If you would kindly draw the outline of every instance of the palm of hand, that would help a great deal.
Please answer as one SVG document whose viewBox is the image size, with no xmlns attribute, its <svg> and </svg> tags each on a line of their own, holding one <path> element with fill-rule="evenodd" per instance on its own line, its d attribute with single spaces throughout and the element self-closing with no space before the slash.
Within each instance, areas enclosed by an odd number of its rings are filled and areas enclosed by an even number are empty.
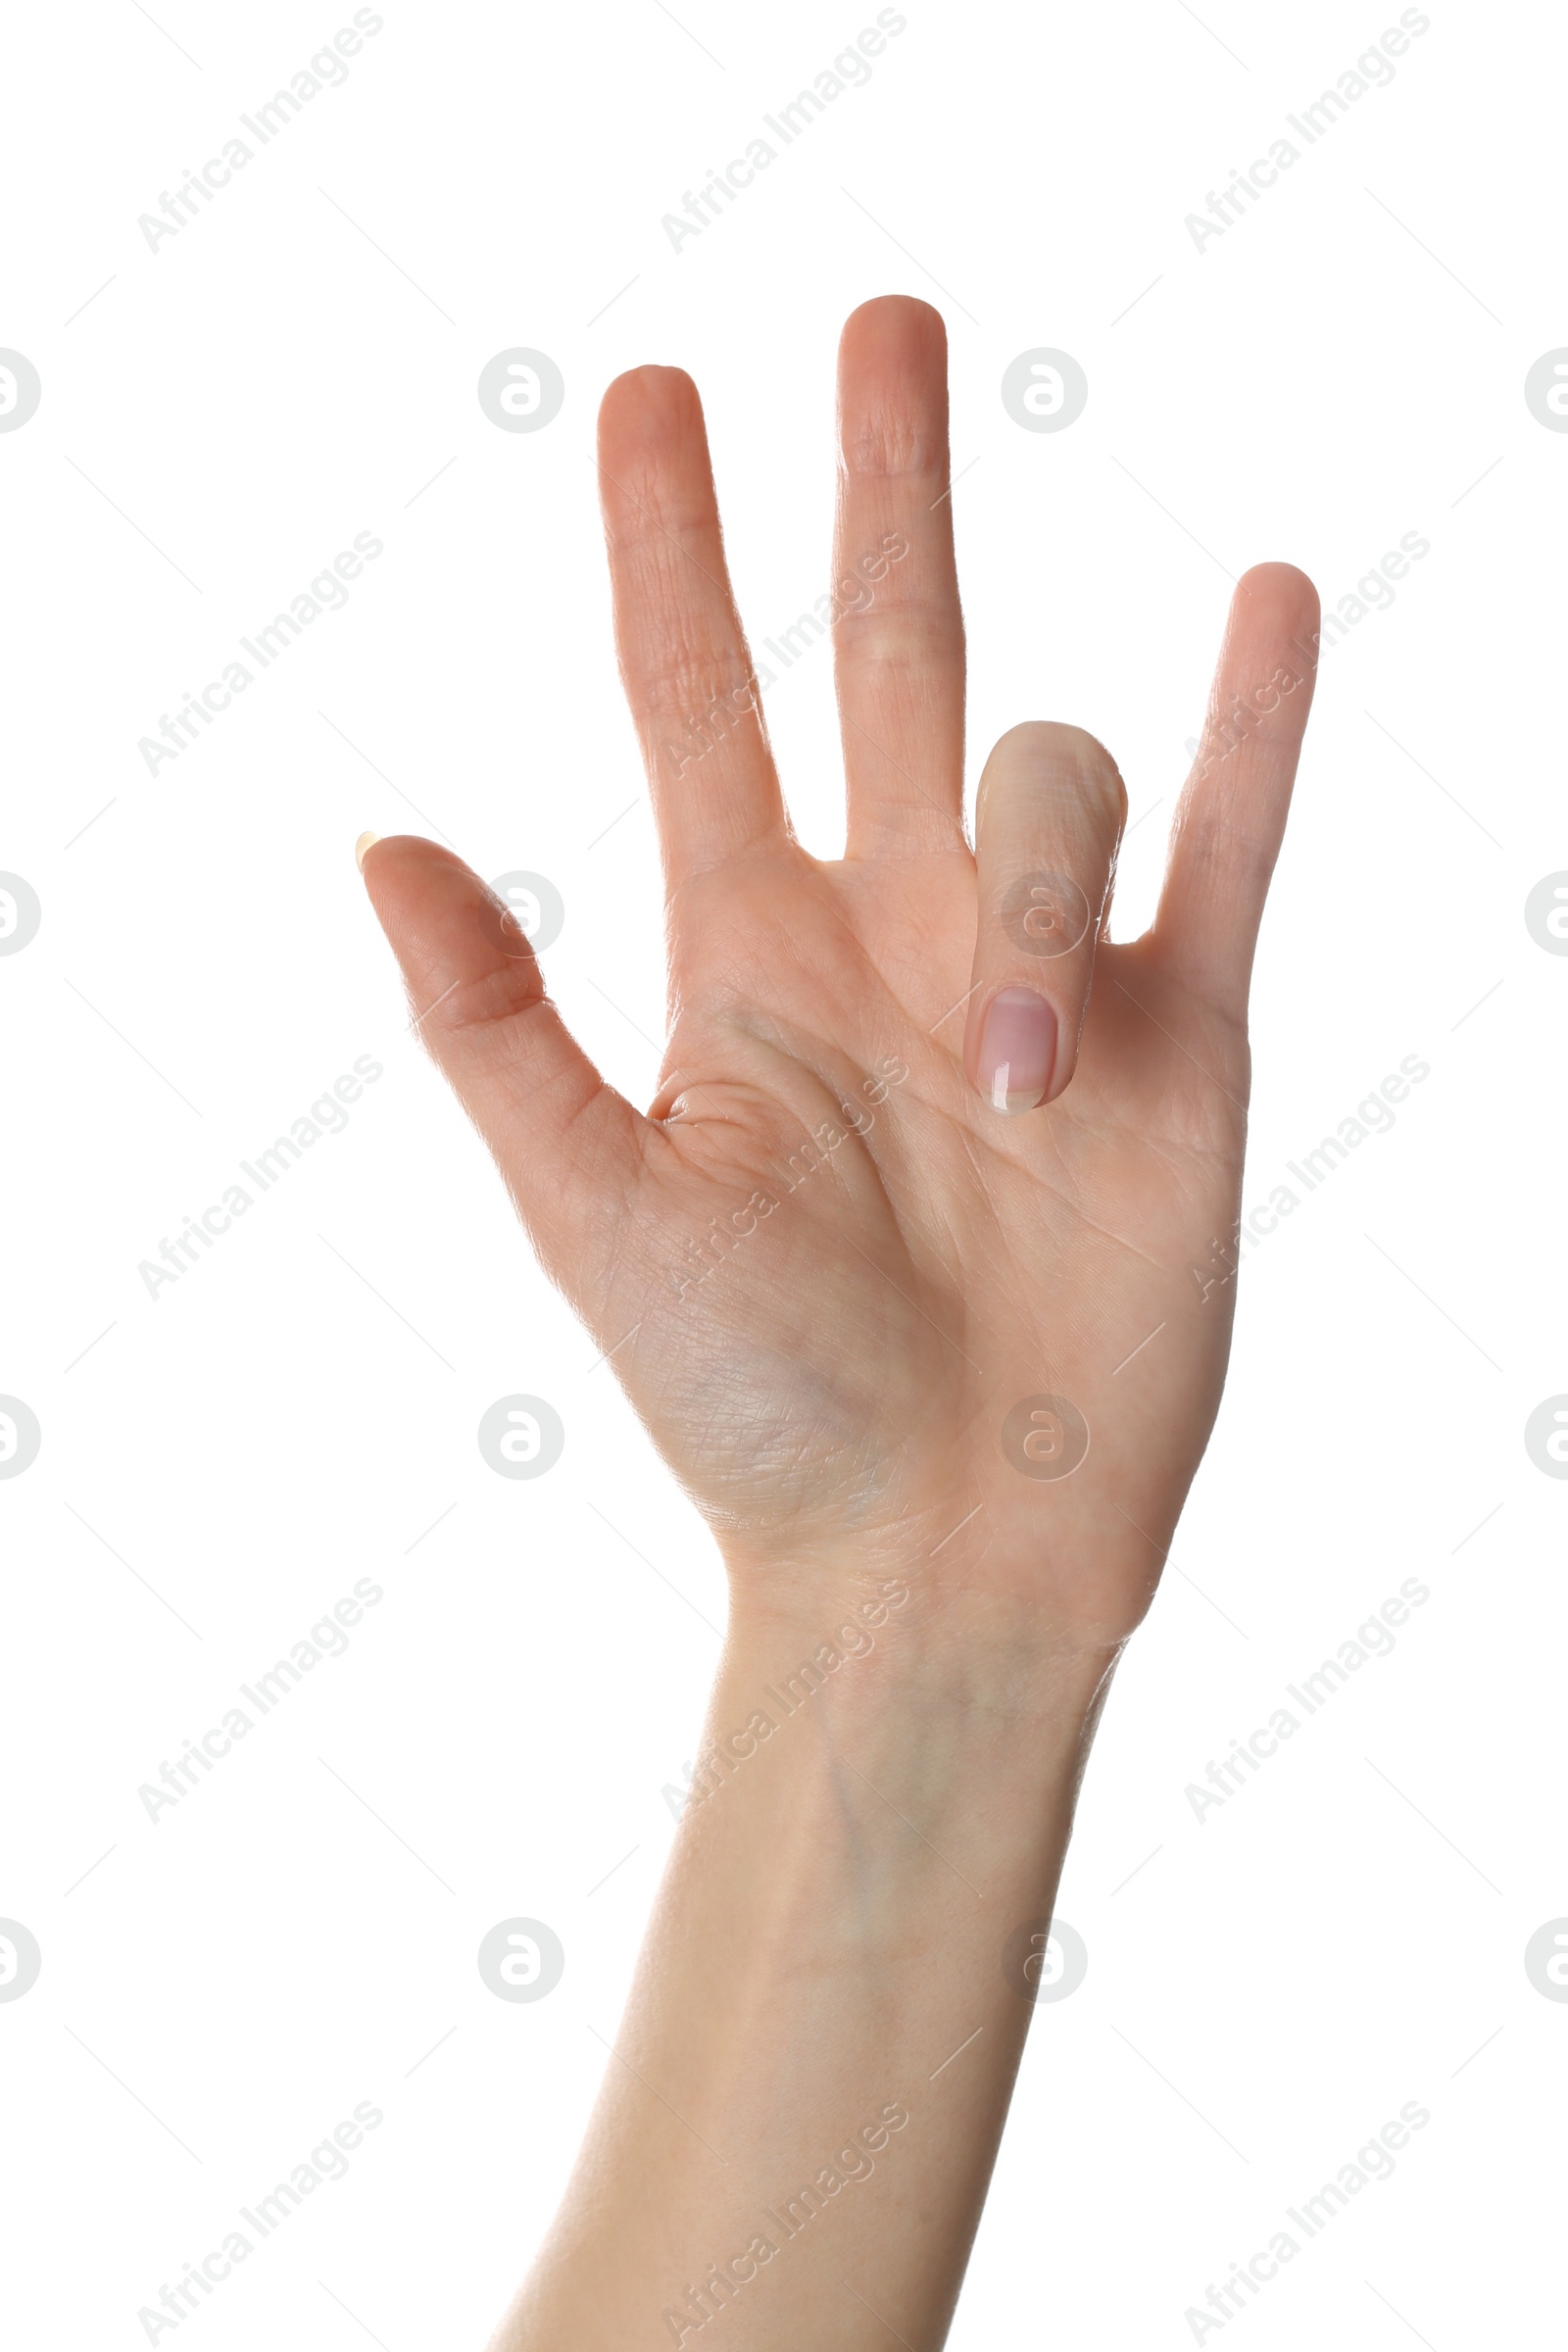
<svg viewBox="0 0 1568 2352">
<path fill-rule="evenodd" d="M 870 304 L 845 330 L 840 562 L 893 518 L 909 546 L 893 587 L 837 622 L 852 810 L 850 858 L 821 865 L 788 834 L 722 570 L 699 414 L 684 378 L 625 377 L 606 400 L 606 496 L 623 669 L 650 765 L 669 879 L 673 1022 L 661 1091 L 645 1119 L 605 1087 L 554 1017 L 531 957 L 507 943 L 488 893 L 447 854 L 411 839 L 378 846 L 366 876 L 440 1059 L 496 1153 L 547 1267 L 576 1303 L 676 1473 L 746 1578 L 924 1570 L 933 1585 L 1036 1597 L 1086 1641 L 1117 1642 L 1145 1608 L 1219 1400 L 1234 1295 L 1223 1245 L 1236 1215 L 1247 1095 L 1246 978 L 1311 690 L 1302 647 L 1316 619 L 1309 584 L 1283 566 L 1250 573 L 1238 589 L 1200 759 L 1185 797 L 1157 924 L 1138 943 L 1100 936 L 1125 800 L 1107 755 L 1072 729 L 1024 727 L 1002 739 L 982 786 L 976 857 L 960 830 L 962 651 L 948 520 L 941 326 L 921 305 Z M 994 1104 L 987 1010 L 1000 989 L 1050 1004 L 1044 1106 L 1006 1117 Z M 1084 893 L 1086 936 L 1047 958 L 1003 918 L 1008 890 L 1044 873 Z M 730 718 L 690 782 L 668 774 L 670 719 L 722 698 Z"/>
<path fill-rule="evenodd" d="M 853 866 L 815 867 L 790 850 L 725 890 L 725 920 L 701 925 L 662 1096 L 680 1115 L 652 1129 L 613 1256 L 594 1323 L 636 1405 L 730 1551 L 758 1564 L 857 1551 L 893 1567 L 934 1554 L 946 1572 L 1039 1570 L 1105 1621 L 1136 1621 L 1215 1412 L 1227 1350 L 1233 1287 L 1220 1277 L 1204 1301 L 1187 1269 L 1231 1228 L 1240 1170 L 1247 1048 L 1233 1026 L 1165 985 L 1145 948 L 1102 944 L 1073 1084 L 1045 1112 L 1002 1120 L 971 1085 L 960 1056 L 977 894 L 973 859 L 962 851 L 909 862 L 896 889 Z M 1061 1479 L 1082 1441 L 1043 1404 L 1033 1431 L 1006 1424 L 1025 1399 L 1054 1396 L 1077 1408 L 1091 1433 L 1088 1454 Z"/>
</svg>

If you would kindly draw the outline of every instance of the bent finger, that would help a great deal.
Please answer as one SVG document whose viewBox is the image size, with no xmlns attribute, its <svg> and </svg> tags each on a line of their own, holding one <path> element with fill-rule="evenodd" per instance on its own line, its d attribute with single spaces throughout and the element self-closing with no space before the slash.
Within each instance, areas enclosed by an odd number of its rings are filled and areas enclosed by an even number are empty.
<svg viewBox="0 0 1568 2352">
<path fill-rule="evenodd" d="M 1059 1097 L 1073 1073 L 1126 808 L 1126 793 L 1113 760 L 1097 739 L 1074 727 L 1030 721 L 1008 731 L 994 748 L 981 779 L 976 813 L 979 907 L 972 988 L 965 1038 L 965 1066 L 971 1081 L 994 1109 L 1016 1116 Z"/>
</svg>

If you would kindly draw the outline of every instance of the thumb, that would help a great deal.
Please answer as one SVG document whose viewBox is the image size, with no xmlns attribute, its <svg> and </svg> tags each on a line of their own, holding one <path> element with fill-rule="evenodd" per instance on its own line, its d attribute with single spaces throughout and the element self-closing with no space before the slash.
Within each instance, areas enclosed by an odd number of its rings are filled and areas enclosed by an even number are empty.
<svg viewBox="0 0 1568 2352">
<path fill-rule="evenodd" d="M 363 838 L 358 854 L 369 900 L 403 972 L 416 1028 L 491 1152 L 547 1271 L 575 1299 L 580 1298 L 584 1266 L 600 1254 L 595 1235 L 614 1232 L 617 1219 L 604 1217 L 607 1196 L 617 1209 L 639 1161 L 640 1115 L 601 1075 L 570 1035 L 547 996 L 536 956 L 511 909 L 455 855 L 419 837 Z"/>
</svg>

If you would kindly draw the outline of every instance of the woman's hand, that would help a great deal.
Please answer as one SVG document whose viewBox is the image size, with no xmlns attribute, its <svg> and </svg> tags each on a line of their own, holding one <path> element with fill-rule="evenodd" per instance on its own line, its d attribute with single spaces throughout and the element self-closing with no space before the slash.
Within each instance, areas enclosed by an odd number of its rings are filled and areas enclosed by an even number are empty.
<svg viewBox="0 0 1568 2352">
<path fill-rule="evenodd" d="M 603 408 L 601 461 L 620 656 L 662 840 L 670 946 L 670 1037 L 662 1086 L 646 1117 L 607 1087 L 559 1021 L 516 923 L 460 860 L 415 838 L 371 846 L 364 870 L 430 1048 L 491 1147 L 547 1268 L 578 1307 L 727 1556 L 734 1604 L 698 1770 L 578 2172 L 494 2352 L 697 2343 L 740 2302 L 747 2344 L 853 2352 L 894 2336 L 922 2352 L 943 2340 L 982 2204 L 1034 1995 L 1079 1779 L 1115 1654 L 1144 1610 L 1214 1414 L 1227 1353 L 1248 1066 L 1245 1022 L 1250 961 L 1310 699 L 1317 600 L 1298 572 L 1267 565 L 1241 581 L 1154 929 L 1129 946 L 1102 937 L 1126 797 L 1109 754 L 1075 728 L 1030 722 L 1004 737 L 981 778 L 974 855 L 962 831 L 963 642 L 952 553 L 942 324 L 924 305 L 888 299 L 857 312 L 843 337 L 835 640 L 849 792 L 848 856 L 819 864 L 792 838 L 725 570 L 701 414 L 685 375 L 645 368 L 612 385 Z"/>
<path fill-rule="evenodd" d="M 601 412 L 601 466 L 620 662 L 660 827 L 667 898 L 670 1031 L 662 1081 L 646 1116 L 605 1084 L 561 1023 L 516 922 L 458 858 L 416 837 L 376 842 L 364 873 L 430 1049 L 491 1148 L 546 1268 L 579 1309 L 678 1478 L 709 1518 L 742 1595 L 808 1603 L 823 1577 L 916 1573 L 955 1631 L 967 1614 L 1037 1624 L 1073 1648 L 1113 1649 L 1142 1616 L 1212 1422 L 1226 1362 L 1249 1065 L 1245 1018 L 1250 960 L 1311 696 L 1317 598 L 1298 571 L 1264 564 L 1239 583 L 1154 927 L 1128 945 L 1102 936 L 1127 801 L 1111 755 L 1072 726 L 1025 722 L 1001 739 L 981 778 L 973 853 L 962 828 L 964 645 L 953 556 L 943 325 L 926 305 L 892 297 L 857 311 L 843 334 L 834 632 L 848 788 L 847 857 L 819 863 L 792 836 L 726 572 L 701 409 L 684 373 L 644 368 L 612 384 Z"/>
</svg>

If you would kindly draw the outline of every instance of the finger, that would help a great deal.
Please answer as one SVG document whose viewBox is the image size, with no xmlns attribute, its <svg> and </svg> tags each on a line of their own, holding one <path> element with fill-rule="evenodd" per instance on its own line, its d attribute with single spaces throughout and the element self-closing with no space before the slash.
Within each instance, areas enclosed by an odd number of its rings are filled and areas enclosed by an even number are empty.
<svg viewBox="0 0 1568 2352">
<path fill-rule="evenodd" d="M 787 831 L 787 822 L 756 691 L 752 662 L 729 584 L 701 403 L 691 379 L 678 369 L 648 367 L 618 377 L 606 394 L 599 416 L 599 465 L 620 668 L 648 774 L 669 896 L 691 878 Z"/>
<path fill-rule="evenodd" d="M 976 811 L 979 910 L 972 989 L 965 1037 L 965 1065 L 971 1081 L 995 1110 L 1016 1116 L 1058 1097 L 1072 1077 L 1126 807 L 1123 783 L 1110 756 L 1092 736 L 1068 726 L 1033 721 L 1011 729 L 994 748 L 981 778 Z"/>
<path fill-rule="evenodd" d="M 418 837 L 392 837 L 362 846 L 362 869 L 370 901 L 404 974 L 416 1030 L 489 1147 L 548 1271 L 579 1301 L 585 1274 L 612 1254 L 621 1219 L 604 1216 L 607 1198 L 617 1212 L 639 1158 L 640 1116 L 602 1077 L 568 1033 L 550 1002 L 532 950 L 510 909 L 454 855 Z"/>
<path fill-rule="evenodd" d="M 890 296 L 865 304 L 850 317 L 841 339 L 839 382 L 840 469 L 831 604 L 848 792 L 849 856 L 906 855 L 962 843 L 964 636 L 954 563 L 945 329 L 938 312 L 920 301 Z"/>
<path fill-rule="evenodd" d="M 1178 807 L 1153 936 L 1168 971 L 1242 1020 L 1266 892 L 1281 844 L 1315 680 L 1319 612 L 1317 593 L 1306 575 L 1287 564 L 1269 564 L 1248 570 L 1235 590 L 1197 759 Z"/>
</svg>

